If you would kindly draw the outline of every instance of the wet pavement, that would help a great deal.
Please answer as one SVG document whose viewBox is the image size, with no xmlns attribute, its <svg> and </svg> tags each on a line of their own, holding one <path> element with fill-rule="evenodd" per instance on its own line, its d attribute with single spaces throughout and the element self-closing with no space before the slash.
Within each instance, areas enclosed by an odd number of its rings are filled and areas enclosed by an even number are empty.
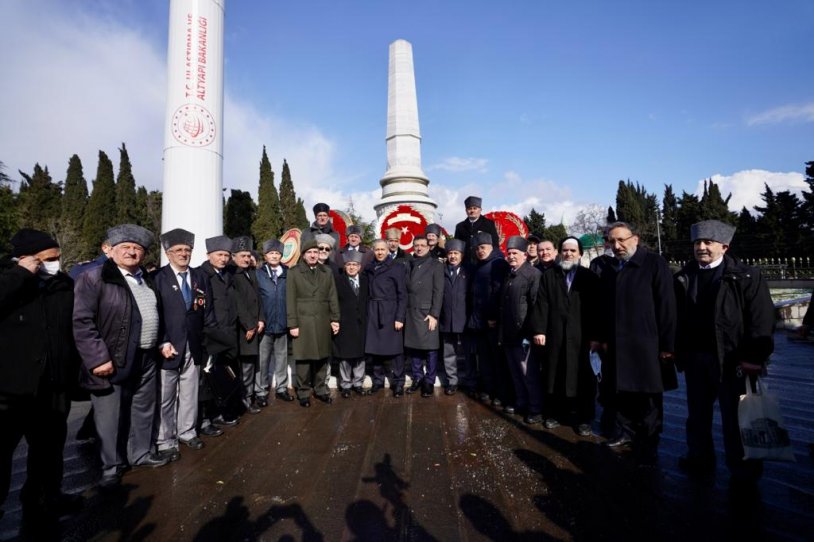
<svg viewBox="0 0 814 542">
<path fill-rule="evenodd" d="M 797 463 L 767 463 L 758 494 L 730 490 L 719 434 L 715 435 L 719 466 L 713 480 L 693 481 L 677 468 L 677 458 L 684 453 L 684 422 L 686 411 L 683 388 L 665 395 L 665 425 L 658 468 L 637 468 L 632 457 L 605 449 L 600 437 L 578 437 L 570 426 L 547 430 L 461 394 L 446 397 L 438 387 L 428 400 L 416 395 L 396 398 L 382 392 L 372 397 L 335 398 L 332 406 L 317 402 L 309 409 L 275 400 L 258 415 L 245 415 L 237 427 L 226 428 L 223 436 L 207 439 L 203 450 L 181 449 L 182 459 L 159 469 L 135 470 L 124 475 L 122 487 L 102 492 L 94 486 L 100 474 L 94 445 L 73 439 L 89 404 L 75 403 L 69 421 L 69 439 L 65 451 L 65 491 L 83 493 L 87 500 L 82 514 L 61 520 L 62 540 L 306 540 L 516 541 L 535 540 L 811 540 L 814 536 L 814 465 L 807 444 L 814 441 L 814 343 L 794 341 L 779 332 L 768 384 L 779 397 L 795 450 Z M 25 476 L 25 444 L 15 454 L 12 490 L 0 521 L 0 540 L 16 539 L 20 521 L 19 491 Z"/>
</svg>

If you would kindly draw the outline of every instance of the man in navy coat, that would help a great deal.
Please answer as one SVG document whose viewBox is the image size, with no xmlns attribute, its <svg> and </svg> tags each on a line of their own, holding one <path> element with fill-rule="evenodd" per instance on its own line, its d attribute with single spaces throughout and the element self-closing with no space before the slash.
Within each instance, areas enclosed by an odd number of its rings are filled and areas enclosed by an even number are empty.
<svg viewBox="0 0 814 542">
<path fill-rule="evenodd" d="M 194 244 L 194 233 L 181 229 L 175 229 L 161 235 L 160 239 L 169 263 L 156 272 L 154 280 L 160 298 L 164 327 L 164 335 L 160 346 L 165 359 L 160 363 L 159 380 L 160 421 L 157 442 L 158 452 L 172 460 L 179 459 L 179 442 L 193 449 L 201 449 L 205 443 L 197 436 L 196 425 L 198 413 L 198 391 L 201 364 L 207 360 L 203 344 L 205 319 L 214 319 L 209 298 L 208 279 L 201 269 L 191 269 L 189 265 Z M 206 430 L 213 437 L 223 432 L 213 426 L 207 426 Z"/>
<path fill-rule="evenodd" d="M 446 250 L 447 262 L 444 267 L 444 277 L 443 300 L 439 323 L 441 337 L 445 379 L 445 393 L 450 396 L 456 393 L 459 383 L 469 389 L 474 389 L 475 379 L 473 368 L 468 365 L 469 359 L 467 355 L 464 359 L 466 364 L 460 376 L 458 369 L 458 359 L 464 355 L 467 344 L 467 340 L 464 334 L 468 317 L 467 296 L 469 289 L 470 269 L 462 264 L 463 258 L 466 251 L 464 240 L 452 239 L 447 242 Z"/>
</svg>

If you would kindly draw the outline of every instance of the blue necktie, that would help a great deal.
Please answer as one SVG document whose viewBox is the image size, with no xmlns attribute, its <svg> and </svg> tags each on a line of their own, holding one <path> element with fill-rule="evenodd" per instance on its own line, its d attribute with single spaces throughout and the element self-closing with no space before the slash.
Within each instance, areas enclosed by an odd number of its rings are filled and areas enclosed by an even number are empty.
<svg viewBox="0 0 814 542">
<path fill-rule="evenodd" d="M 182 294 L 187 310 L 191 309 L 192 303 L 192 294 L 191 290 L 187 281 L 187 276 L 188 272 L 182 272 L 178 274 L 182 280 L 182 284 L 181 288 Z"/>
</svg>

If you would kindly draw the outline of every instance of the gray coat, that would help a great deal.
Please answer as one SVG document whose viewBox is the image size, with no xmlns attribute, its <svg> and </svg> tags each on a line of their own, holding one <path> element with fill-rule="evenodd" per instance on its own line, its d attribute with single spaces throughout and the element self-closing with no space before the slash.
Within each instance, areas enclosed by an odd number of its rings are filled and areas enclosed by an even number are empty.
<svg viewBox="0 0 814 542">
<path fill-rule="evenodd" d="M 440 347 L 438 326 L 431 332 L 428 327 L 429 322 L 424 319 L 429 315 L 439 320 L 443 301 L 444 281 L 444 265 L 435 258 L 428 256 L 422 258 L 414 258 L 410 263 L 407 280 L 407 306 L 404 347 L 425 350 L 432 350 Z"/>
</svg>

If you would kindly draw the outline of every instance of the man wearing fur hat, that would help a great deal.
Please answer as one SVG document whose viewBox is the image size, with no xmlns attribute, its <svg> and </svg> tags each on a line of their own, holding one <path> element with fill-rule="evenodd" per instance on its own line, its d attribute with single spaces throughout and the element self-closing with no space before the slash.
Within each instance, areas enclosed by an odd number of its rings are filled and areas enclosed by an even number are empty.
<svg viewBox="0 0 814 542">
<path fill-rule="evenodd" d="M 50 235 L 34 229 L 22 229 L 13 236 L 11 256 L 0 261 L 0 402 L 0 419 L 4 432 L 0 454 L 0 505 L 4 502 L 9 490 L 13 453 L 24 435 L 28 444 L 28 469 L 20 497 L 23 509 L 24 527 L 46 522 L 52 528 L 59 516 L 81 504 L 76 498 L 62 493 L 63 451 L 67 429 L 66 421 L 70 408 L 70 394 L 78 378 L 79 358 L 75 348 L 72 329 L 73 281 L 60 270 L 60 246 Z"/>
<path fill-rule="evenodd" d="M 283 243 L 276 239 L 266 240 L 262 247 L 265 263 L 257 273 L 261 302 L 265 320 L 265 327 L 260 346 L 259 369 L 256 376 L 255 387 L 256 400 L 259 406 L 264 407 L 268 405 L 269 376 L 273 373 L 277 398 L 284 401 L 291 401 L 295 399 L 288 393 L 288 328 L 286 316 L 286 286 L 288 267 L 281 262 L 284 249 Z"/>
<path fill-rule="evenodd" d="M 427 240 L 429 248 L 429 256 L 444 261 L 446 257 L 446 249 L 439 243 L 442 235 L 442 230 L 440 225 L 433 223 L 426 226 L 424 234 Z"/>
<path fill-rule="evenodd" d="M 160 420 L 156 445 L 159 453 L 173 460 L 179 459 L 179 443 L 196 450 L 204 447 L 204 442 L 197 436 L 198 396 L 201 364 L 206 362 L 207 354 L 204 347 L 204 324 L 212 325 L 214 316 L 212 312 L 207 278 L 204 272 L 189 266 L 194 245 L 195 234 L 179 228 L 161 234 L 160 240 L 169 263 L 157 271 L 154 276 L 155 285 L 160 298 L 164 329 L 164 336 L 160 347 L 165 359 L 160 363 L 159 380 Z M 203 431 L 211 436 L 219 435 L 223 432 L 209 425 Z"/>
<path fill-rule="evenodd" d="M 542 348 L 543 397 L 543 410 L 546 428 L 553 429 L 573 414 L 575 431 L 581 436 L 589 436 L 594 415 L 597 380 L 590 363 L 590 344 L 596 337 L 596 319 L 598 311 L 599 279 L 591 270 L 580 266 L 583 244 L 575 237 L 567 237 L 560 242 L 560 261 L 555 267 L 541 275 L 540 286 L 531 321 L 534 344 Z"/>
<path fill-rule="evenodd" d="M 122 473 L 128 466 L 160 467 L 170 460 L 154 453 L 153 431 L 157 397 L 156 376 L 157 347 L 161 336 L 160 301 L 151 279 L 141 267 L 145 253 L 154 240 L 152 232 L 134 224 L 124 224 L 108 230 L 107 237 L 112 247 L 107 261 L 101 266 L 81 274 L 76 281 L 73 326 L 77 348 L 82 358 L 81 383 L 91 394 L 97 432 L 100 439 L 100 450 L 103 474 L 100 484 L 104 487 L 118 484 Z"/>
<path fill-rule="evenodd" d="M 471 272 L 470 267 L 463 264 L 465 245 L 463 241 L 456 239 L 447 241 L 446 252 L 447 260 L 444 266 L 444 282 L 442 307 L 439 320 L 439 329 L 441 337 L 445 379 L 445 393 L 450 396 L 456 393 L 459 385 L 474 390 L 475 375 L 466 349 L 468 337 L 464 334 L 468 315 L 468 297 Z M 459 357 L 464 359 L 463 370 L 459 376 L 458 363 Z"/>
<path fill-rule="evenodd" d="M 515 406 L 518 412 L 525 414 L 525 423 L 532 424 L 541 423 L 542 393 L 540 385 L 540 369 L 539 360 L 530 346 L 531 331 L 530 316 L 537 298 L 541 273 L 527 262 L 527 240 L 520 236 L 511 236 L 507 242 L 507 259 L 510 269 L 500 293 L 499 338 L 514 385 L 516 400 Z"/>
<path fill-rule="evenodd" d="M 359 252 L 363 254 L 362 264 L 362 270 L 373 258 L 373 254 L 371 250 L 362 244 L 362 240 L 363 230 L 359 225 L 353 224 L 347 227 L 346 232 L 348 243 L 337 253 L 336 262 L 341 270 L 344 266 L 344 258 L 346 253 L 353 252 Z"/>
<path fill-rule="evenodd" d="M 412 255 L 403 250 L 400 243 L 401 231 L 399 228 L 389 228 L 385 233 L 386 244 L 388 251 L 387 257 L 391 260 L 399 262 L 403 264 L 408 264 Z"/>
<path fill-rule="evenodd" d="M 478 233 L 486 233 L 491 236 L 493 248 L 499 251 L 499 238 L 495 223 L 482 215 L 482 198 L 475 196 L 470 196 L 465 199 L 465 206 L 467 218 L 456 225 L 454 238 L 459 239 L 464 241 L 467 247 L 467 260 L 473 264 L 477 259 L 475 252 L 476 248 L 475 239 Z"/>
<path fill-rule="evenodd" d="M 334 238 L 326 234 L 317 234 L 313 237 L 317 244 L 318 256 L 318 263 L 324 265 L 330 269 L 333 274 L 339 274 L 340 268 L 337 264 L 334 257 L 335 249 L 336 244 Z"/>
<path fill-rule="evenodd" d="M 356 251 L 348 251 L 345 256 L 343 273 L 334 275 L 340 311 L 340 332 L 333 337 L 333 357 L 338 360 L 340 373 L 339 386 L 343 398 L 349 398 L 352 391 L 360 395 L 366 395 L 363 385 L 365 374 L 365 338 L 367 315 L 368 285 L 367 276 L 360 273 L 364 253 Z"/>
<path fill-rule="evenodd" d="M 253 243 L 250 237 L 242 236 L 232 240 L 232 259 L 236 267 L 234 276 L 235 296 L 237 312 L 238 354 L 240 359 L 243 388 L 243 405 L 250 414 L 256 414 L 260 412 L 260 407 L 253 401 L 255 376 L 258 369 L 259 345 L 265 325 L 261 308 L 259 291 L 257 281 L 256 269 L 252 265 L 252 255 Z"/>
<path fill-rule="evenodd" d="M 312 390 L 318 400 L 330 404 L 332 400 L 327 384 L 328 368 L 328 360 L 332 351 L 332 336 L 340 332 L 340 313 L 333 273 L 328 266 L 318 264 L 319 252 L 316 239 L 310 238 L 302 244 L 302 260 L 289 270 L 286 288 L 288 325 L 293 342 L 293 350 L 296 363 L 296 386 L 297 394 L 301 407 L 311 407 L 310 398 Z"/>
<path fill-rule="evenodd" d="M 330 208 L 328 204 L 319 202 L 313 206 L 313 211 L 315 219 L 308 230 L 303 232 L 301 243 L 318 234 L 327 234 L 334 238 L 334 247 L 338 246 L 340 241 L 339 234 L 333 229 L 330 214 Z"/>
<path fill-rule="evenodd" d="M 685 371 L 687 394 L 688 416 L 686 424 L 688 454 L 678 462 L 682 468 L 692 474 L 709 474 L 715 469 L 715 454 L 712 436 L 713 403 L 719 401 L 726 459 L 734 484 L 754 484 L 762 474 L 762 460 L 745 460 L 737 418 L 739 396 L 744 393 L 748 375 L 761 374 L 773 349 L 774 308 L 767 285 L 758 269 L 747 266 L 728 254 L 735 227 L 716 220 L 708 220 L 692 225 L 691 232 L 695 261 L 688 263 L 675 277 L 679 316 L 676 364 Z"/>
</svg>

